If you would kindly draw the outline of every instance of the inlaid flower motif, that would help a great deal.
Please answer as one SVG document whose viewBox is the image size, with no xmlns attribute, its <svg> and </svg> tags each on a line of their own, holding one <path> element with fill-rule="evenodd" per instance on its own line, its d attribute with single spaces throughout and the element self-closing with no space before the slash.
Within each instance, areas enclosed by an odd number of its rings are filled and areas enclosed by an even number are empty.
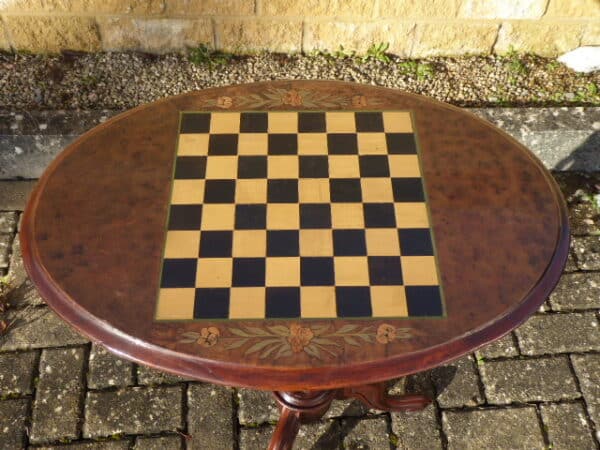
<svg viewBox="0 0 600 450">
<path fill-rule="evenodd" d="M 298 91 L 294 90 L 288 90 L 282 97 L 282 103 L 285 104 L 294 106 L 298 106 L 302 105 L 302 97 Z"/>
<path fill-rule="evenodd" d="M 394 326 L 387 324 L 381 324 L 378 328 L 376 334 L 376 339 L 379 343 L 386 344 L 394 340 L 397 336 L 396 329 Z"/>
<path fill-rule="evenodd" d="M 239 326 L 226 327 L 224 336 L 217 327 L 204 327 L 199 332 L 182 330 L 178 342 L 184 344 L 194 344 L 209 348 L 217 344 L 222 345 L 227 350 L 241 349 L 244 356 L 256 354 L 259 359 L 270 358 L 274 360 L 285 357 L 293 357 L 303 353 L 309 356 L 320 360 L 330 357 L 337 357 L 345 346 L 352 346 L 357 347 L 374 343 L 387 344 L 396 340 L 410 339 L 415 335 L 410 328 L 397 328 L 388 324 L 382 324 L 376 329 L 372 326 L 363 326 L 356 324 L 348 323 L 338 328 L 333 327 L 329 324 L 314 324 L 309 327 L 304 327 L 297 323 L 289 325 Z"/>
<path fill-rule="evenodd" d="M 288 339 L 294 353 L 299 353 L 303 351 L 304 347 L 308 346 L 314 335 L 313 331 L 309 328 L 301 326 L 297 324 L 292 324 L 290 327 L 290 335 Z"/>
<path fill-rule="evenodd" d="M 217 98 L 216 105 L 221 108 L 225 109 L 229 109 L 232 106 L 233 102 L 232 98 L 227 96 L 222 96 Z"/>
<path fill-rule="evenodd" d="M 198 344 L 205 347 L 210 347 L 216 344 L 220 336 L 220 332 L 218 328 L 214 327 L 206 327 L 201 329 L 200 334 L 197 341 Z"/>
<path fill-rule="evenodd" d="M 352 106 L 355 107 L 363 107 L 367 106 L 367 98 L 363 95 L 357 95 L 352 97 Z"/>
</svg>

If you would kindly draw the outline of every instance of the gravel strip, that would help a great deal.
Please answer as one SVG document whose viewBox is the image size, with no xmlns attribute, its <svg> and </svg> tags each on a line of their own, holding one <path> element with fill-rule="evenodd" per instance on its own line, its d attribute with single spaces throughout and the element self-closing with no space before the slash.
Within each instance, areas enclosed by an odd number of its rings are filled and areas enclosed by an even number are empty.
<svg viewBox="0 0 600 450">
<path fill-rule="evenodd" d="M 219 58 L 211 58 L 195 65 L 184 54 L 172 54 L 160 56 L 140 53 L 103 53 L 89 54 L 66 52 L 57 56 L 0 54 L 0 107 L 15 109 L 126 109 L 167 96 L 208 87 L 276 79 L 333 79 L 392 87 L 426 95 L 460 106 L 553 106 L 600 105 L 600 72 L 589 74 L 578 74 L 552 59 L 530 55 L 480 56 L 407 60 L 391 56 L 389 62 L 372 58 L 366 61 L 353 57 L 327 54 L 301 55 L 262 54 L 247 56 L 234 56 L 225 64 L 217 64 Z"/>
</svg>

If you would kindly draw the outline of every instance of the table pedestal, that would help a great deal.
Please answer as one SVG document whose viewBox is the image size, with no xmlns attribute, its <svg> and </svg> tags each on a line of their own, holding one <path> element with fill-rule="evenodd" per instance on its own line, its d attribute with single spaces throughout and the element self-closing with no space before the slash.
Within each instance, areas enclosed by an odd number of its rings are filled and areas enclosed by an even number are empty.
<svg viewBox="0 0 600 450">
<path fill-rule="evenodd" d="M 269 450 L 287 450 L 292 449 L 293 443 L 299 430 L 301 423 L 317 420 L 322 417 L 329 408 L 333 399 L 345 399 L 352 398 L 357 399 L 370 408 L 388 411 L 417 410 L 425 408 L 432 400 L 423 395 L 389 395 L 386 388 L 386 383 L 378 383 L 332 390 L 320 391 L 274 392 L 274 396 L 281 406 L 281 415 L 269 445 Z"/>
</svg>

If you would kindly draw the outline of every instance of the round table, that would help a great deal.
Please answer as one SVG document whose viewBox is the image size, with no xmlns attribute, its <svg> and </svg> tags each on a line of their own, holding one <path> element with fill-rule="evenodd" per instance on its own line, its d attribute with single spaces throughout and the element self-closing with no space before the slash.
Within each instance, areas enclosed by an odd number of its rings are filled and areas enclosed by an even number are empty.
<svg viewBox="0 0 600 450">
<path fill-rule="evenodd" d="M 564 202 L 552 177 L 526 148 L 497 128 L 465 111 L 424 97 L 390 89 L 331 81 L 279 81 L 210 89 L 172 97 L 125 112 L 84 134 L 59 155 L 42 176 L 26 208 L 20 236 L 26 269 L 45 300 L 61 317 L 83 333 L 119 355 L 165 371 L 210 382 L 274 391 L 283 411 L 270 448 L 290 448 L 301 422 L 322 416 L 334 398 L 357 398 L 374 408 L 394 410 L 423 408 L 430 400 L 422 395 L 388 396 L 383 382 L 443 364 L 506 334 L 535 312 L 556 284 L 568 256 L 569 228 Z"/>
</svg>

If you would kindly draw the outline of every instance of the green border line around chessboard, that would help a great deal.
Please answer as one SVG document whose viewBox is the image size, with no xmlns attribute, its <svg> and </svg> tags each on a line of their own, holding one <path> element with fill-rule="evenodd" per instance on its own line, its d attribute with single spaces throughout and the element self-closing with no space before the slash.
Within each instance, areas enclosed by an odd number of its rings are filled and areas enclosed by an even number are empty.
<svg viewBox="0 0 600 450">
<path fill-rule="evenodd" d="M 173 163 L 171 179 L 171 186 L 169 192 L 169 202 L 164 227 L 164 237 L 161 262 L 159 272 L 159 286 L 155 301 L 154 322 L 161 323 L 180 322 L 178 323 L 212 322 L 269 321 L 287 321 L 300 320 L 304 321 L 375 320 L 404 320 L 423 319 L 438 320 L 447 318 L 447 311 L 438 258 L 434 231 L 431 216 L 425 179 L 423 169 L 421 148 L 413 110 L 401 110 L 397 109 L 383 110 L 344 110 L 340 111 L 312 110 L 288 110 L 280 111 L 260 110 L 226 111 L 212 110 L 188 110 L 179 112 L 178 129 L 173 159 Z M 307 112 L 346 112 L 350 113 L 363 112 L 405 112 L 409 114 L 417 151 L 419 167 L 421 174 L 426 208 L 432 240 L 433 250 L 442 307 L 442 315 L 436 316 L 397 316 L 375 317 L 371 316 L 357 317 L 304 318 L 237 318 L 233 319 L 227 318 L 158 319 L 157 317 L 160 288 L 162 281 L 162 270 L 166 245 L 166 240 L 171 204 L 171 200 L 174 183 L 175 167 L 179 144 L 180 131 L 183 114 L 210 113 L 214 112 L 237 114 L 248 112 L 290 112 L 294 113 Z"/>
</svg>

